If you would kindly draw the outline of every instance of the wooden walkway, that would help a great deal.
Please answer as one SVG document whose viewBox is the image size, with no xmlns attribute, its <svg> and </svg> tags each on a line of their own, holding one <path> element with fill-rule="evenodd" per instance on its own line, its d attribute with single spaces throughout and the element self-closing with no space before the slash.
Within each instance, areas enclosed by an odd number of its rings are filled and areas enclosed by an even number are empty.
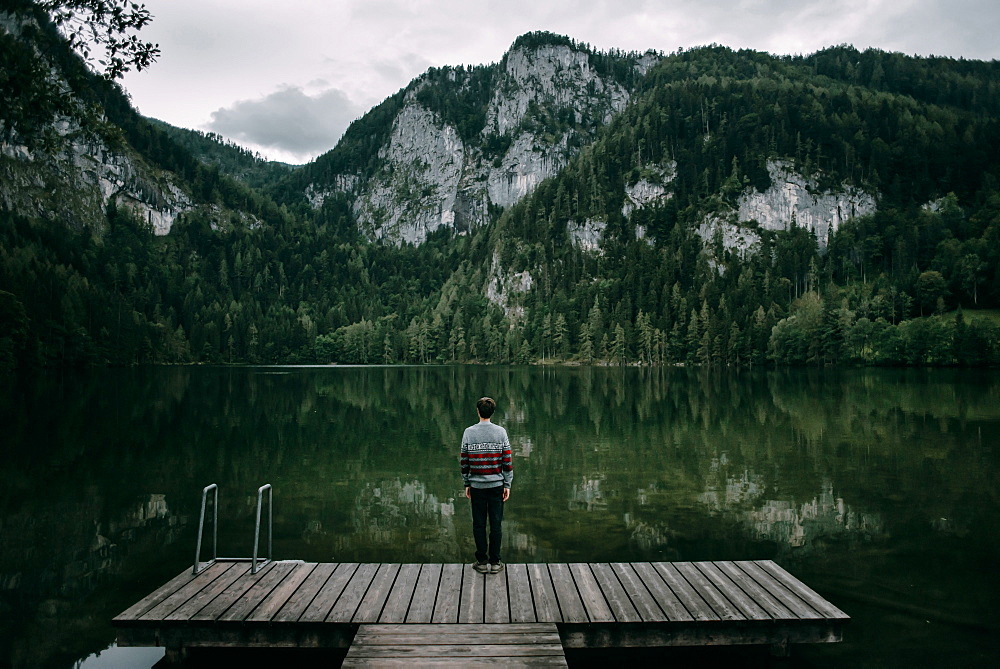
<svg viewBox="0 0 1000 669">
<path fill-rule="evenodd" d="M 551 623 L 526 624 L 361 624 L 342 666 L 347 667 L 441 666 L 500 665 L 507 667 L 568 667 L 556 625 Z"/>
<path fill-rule="evenodd" d="M 463 564 L 411 564 L 270 562 L 251 575 L 249 561 L 214 562 L 195 576 L 187 570 L 113 619 L 121 646 L 159 645 L 175 650 L 197 646 L 349 647 L 354 641 L 385 634 L 413 634 L 426 628 L 405 632 L 400 625 L 443 625 L 438 634 L 461 633 L 461 626 L 555 624 L 564 648 L 722 644 L 786 644 L 840 641 L 848 616 L 772 561 L 511 564 L 499 575 L 482 575 Z M 389 643 L 404 657 L 416 657 L 416 646 L 449 645 L 440 641 L 420 644 Z M 510 637 L 500 645 L 524 646 Z"/>
</svg>

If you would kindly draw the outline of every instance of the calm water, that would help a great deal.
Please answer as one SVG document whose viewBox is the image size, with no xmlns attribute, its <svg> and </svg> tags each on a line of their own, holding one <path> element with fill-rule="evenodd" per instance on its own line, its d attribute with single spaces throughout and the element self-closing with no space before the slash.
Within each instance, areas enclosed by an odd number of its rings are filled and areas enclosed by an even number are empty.
<svg viewBox="0 0 1000 669">
<path fill-rule="evenodd" d="M 844 644 L 803 647 L 786 666 L 997 666 L 1000 656 L 995 613 L 1000 607 L 1000 373 L 880 370 L 754 372 L 559 368 L 181 368 L 97 371 L 47 376 L 0 390 L 0 667 L 69 667 L 112 643 L 111 617 L 192 563 L 201 489 L 211 482 L 220 486 L 220 554 L 250 555 L 256 488 L 265 482 L 274 485 L 274 557 L 315 561 L 464 561 L 472 558 L 470 519 L 457 466 L 461 431 L 475 420 L 474 399 L 488 393 L 500 402 L 496 419 L 511 435 L 515 459 L 514 491 L 505 515 L 505 558 L 508 562 L 774 559 L 853 616 Z"/>
</svg>

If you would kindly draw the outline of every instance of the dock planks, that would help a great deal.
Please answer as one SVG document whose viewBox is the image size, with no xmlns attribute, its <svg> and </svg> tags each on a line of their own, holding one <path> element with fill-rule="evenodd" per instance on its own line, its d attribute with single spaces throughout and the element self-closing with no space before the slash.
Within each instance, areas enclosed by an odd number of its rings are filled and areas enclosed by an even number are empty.
<svg viewBox="0 0 1000 669">
<path fill-rule="evenodd" d="M 512 564 L 498 575 L 480 575 L 468 565 L 440 564 L 270 562 L 251 575 L 249 561 L 215 562 L 196 575 L 184 572 L 113 619 L 120 645 L 215 646 L 350 646 L 356 634 L 398 639 L 401 633 L 414 643 L 388 643 L 406 659 L 445 645 L 463 645 L 454 634 L 482 628 L 484 634 L 498 634 L 498 646 L 513 645 L 516 653 L 541 627 L 517 636 L 522 626 L 555 625 L 564 648 L 756 643 L 777 644 L 839 641 L 850 617 L 772 561 L 757 561 Z M 360 667 L 373 660 L 357 656 Z"/>
<path fill-rule="evenodd" d="M 493 664 L 509 667 L 568 667 L 556 624 L 535 623 L 531 624 L 391 624 L 361 625 L 343 663 L 342 667 L 445 666 L 463 666 Z"/>
</svg>

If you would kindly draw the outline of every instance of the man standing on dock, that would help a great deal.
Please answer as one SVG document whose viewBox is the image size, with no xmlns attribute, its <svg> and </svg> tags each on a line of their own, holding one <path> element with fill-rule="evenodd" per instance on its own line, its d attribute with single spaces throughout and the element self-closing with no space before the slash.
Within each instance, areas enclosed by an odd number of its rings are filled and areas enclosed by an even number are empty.
<svg viewBox="0 0 1000 669">
<path fill-rule="evenodd" d="M 511 449 L 507 433 L 504 428 L 491 422 L 491 418 L 496 408 L 496 401 L 484 396 L 476 404 L 479 422 L 467 428 L 464 432 L 461 445 L 461 470 L 465 487 L 465 495 L 472 501 L 473 534 L 476 545 L 476 562 L 472 565 L 477 572 L 497 574 L 505 568 L 500 553 L 502 534 L 502 523 L 504 503 L 509 499 L 513 473 Z M 486 529 L 487 520 L 490 526 L 488 541 Z"/>
</svg>

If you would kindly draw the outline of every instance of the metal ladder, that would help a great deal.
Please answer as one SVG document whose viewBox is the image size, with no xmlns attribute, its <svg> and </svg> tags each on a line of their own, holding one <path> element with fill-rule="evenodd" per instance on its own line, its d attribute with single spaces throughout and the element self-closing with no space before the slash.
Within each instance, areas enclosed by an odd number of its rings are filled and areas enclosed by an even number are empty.
<svg viewBox="0 0 1000 669">
<path fill-rule="evenodd" d="M 213 483 L 205 487 L 202 493 L 201 508 L 195 558 L 192 573 L 195 575 L 215 562 L 224 561 L 246 561 L 248 558 L 232 558 L 218 557 L 217 544 L 218 516 L 218 485 Z M 273 497 L 271 484 L 264 484 L 257 490 L 257 498 L 256 521 L 251 573 L 255 574 L 261 566 L 273 560 Z M 203 537 L 208 493 L 213 491 L 213 557 L 203 564 L 200 559 Z M 268 494 L 268 519 L 267 558 L 262 557 L 258 565 L 258 554 L 260 534 L 263 497 L 265 490 Z"/>
</svg>

